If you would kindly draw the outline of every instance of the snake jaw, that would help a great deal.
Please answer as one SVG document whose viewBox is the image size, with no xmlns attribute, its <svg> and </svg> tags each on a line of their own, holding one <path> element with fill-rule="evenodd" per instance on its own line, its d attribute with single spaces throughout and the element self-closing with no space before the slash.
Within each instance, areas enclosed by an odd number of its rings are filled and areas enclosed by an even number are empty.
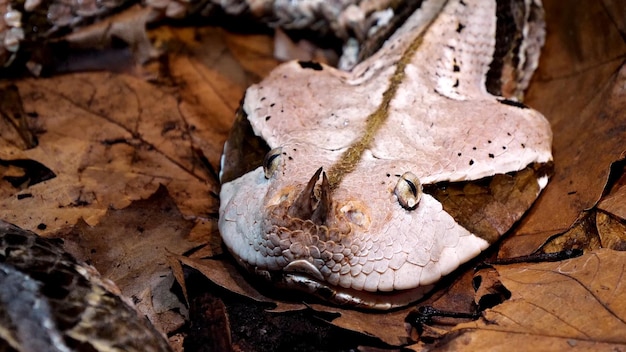
<svg viewBox="0 0 626 352">
<path fill-rule="evenodd" d="M 307 275 L 320 282 L 324 282 L 324 277 L 317 267 L 307 260 L 298 259 L 300 260 L 295 260 L 286 265 L 283 269 L 284 272 L 299 273 L 303 273 Z"/>
</svg>

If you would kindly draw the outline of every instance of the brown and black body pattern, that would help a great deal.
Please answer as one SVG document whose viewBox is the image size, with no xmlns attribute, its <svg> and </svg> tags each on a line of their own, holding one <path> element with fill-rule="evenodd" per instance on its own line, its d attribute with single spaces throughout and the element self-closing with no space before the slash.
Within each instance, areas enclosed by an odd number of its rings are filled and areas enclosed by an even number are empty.
<svg viewBox="0 0 626 352">
<path fill-rule="evenodd" d="M 171 351 L 167 341 L 149 322 L 115 292 L 115 286 L 102 280 L 94 268 L 79 264 L 76 259 L 63 250 L 58 240 L 42 238 L 33 233 L 4 222 L 0 221 L 0 351 Z"/>
</svg>

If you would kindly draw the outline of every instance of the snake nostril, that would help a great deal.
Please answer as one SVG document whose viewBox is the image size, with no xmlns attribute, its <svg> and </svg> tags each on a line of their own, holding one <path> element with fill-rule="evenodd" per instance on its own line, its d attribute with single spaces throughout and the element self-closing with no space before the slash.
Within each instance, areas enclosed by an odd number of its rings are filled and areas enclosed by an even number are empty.
<svg viewBox="0 0 626 352">
<path fill-rule="evenodd" d="M 346 217 L 353 223 L 357 225 L 362 226 L 364 225 L 364 214 L 361 212 L 357 210 L 351 210 L 346 213 Z"/>
<path fill-rule="evenodd" d="M 361 204 L 357 204 L 353 202 L 349 202 L 349 203 L 343 206 L 340 210 L 344 215 L 347 220 L 353 224 L 362 227 L 368 227 L 371 221 L 369 217 L 365 211 L 363 206 Z"/>
</svg>

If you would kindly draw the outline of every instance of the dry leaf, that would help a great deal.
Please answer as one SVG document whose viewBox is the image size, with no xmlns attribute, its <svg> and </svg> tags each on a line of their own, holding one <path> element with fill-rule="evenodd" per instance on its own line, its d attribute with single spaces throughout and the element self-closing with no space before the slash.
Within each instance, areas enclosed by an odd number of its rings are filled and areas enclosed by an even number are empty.
<svg viewBox="0 0 626 352">
<path fill-rule="evenodd" d="M 605 195 L 598 205 L 598 208 L 626 221 L 626 163 L 622 162 L 616 164 L 613 170 L 618 177 L 619 177 Z"/>
<path fill-rule="evenodd" d="M 0 139 L 11 145 L 21 150 L 25 149 L 34 148 L 37 144 L 37 140 L 33 132 L 29 128 L 28 115 L 24 112 L 21 99 L 16 86 L 9 85 L 0 89 Z"/>
<path fill-rule="evenodd" d="M 595 212 L 588 212 L 581 214 L 580 218 L 572 225 L 572 227 L 562 234 L 549 239 L 541 248 L 542 251 L 548 253 L 562 251 L 560 250 L 575 248 L 585 250 L 592 250 L 602 248 L 601 240 L 597 232 Z"/>
<path fill-rule="evenodd" d="M 599 211 L 598 210 L 596 217 L 597 228 L 602 247 L 620 251 L 626 251 L 626 224 L 623 223 L 623 220 L 617 219 L 609 214 Z"/>
<path fill-rule="evenodd" d="M 188 237 L 194 224 L 184 219 L 164 187 L 160 187 L 156 193 L 147 199 L 133 202 L 129 207 L 119 210 L 109 210 L 97 226 L 92 227 L 81 221 L 69 230 L 56 233 L 55 237 L 63 237 L 66 241 L 66 247 L 81 260 L 90 263 L 96 267 L 102 275 L 114 281 L 120 288 L 124 296 L 133 298 L 140 311 L 147 316 L 161 331 L 170 332 L 180 328 L 184 323 L 187 313 L 185 305 L 170 290 L 174 281 L 166 256 L 167 252 L 183 253 L 199 245 Z"/>
<path fill-rule="evenodd" d="M 224 260 L 217 260 L 209 259 L 203 260 L 193 259 L 182 256 L 175 256 L 181 263 L 197 270 L 218 285 L 225 288 L 234 293 L 250 298 L 259 302 L 272 302 L 272 300 L 262 295 L 243 277 L 237 274 L 236 269 L 231 262 Z"/>
<path fill-rule="evenodd" d="M 12 196 L 0 200 L 0 207 L 6 220 L 32 229 L 39 223 L 46 224 L 45 234 L 73 225 L 81 216 L 89 225 L 96 225 L 108 208 L 120 209 L 129 205 L 131 201 L 148 198 L 161 184 L 166 186 L 184 215 L 202 218 L 206 211 L 217 207 L 216 200 L 207 195 L 218 188 L 216 182 L 208 183 L 204 169 L 194 156 L 189 141 L 188 128 L 177 109 L 177 103 L 174 97 L 151 85 L 133 77 L 97 73 L 56 77 L 52 79 L 24 80 L 17 83 L 27 112 L 37 115 L 46 132 L 39 135 L 39 147 L 23 151 L 7 145 L 0 145 L 0 158 L 6 160 L 24 159 L 37 161 L 53 171 L 57 177 L 22 190 L 14 189 Z M 205 194 L 205 197 L 191 197 L 192 194 Z M 20 194 L 29 194 L 27 198 L 20 198 Z"/>
<path fill-rule="evenodd" d="M 496 266 L 503 284 L 512 294 L 511 299 L 485 312 L 483 318 L 477 321 L 458 325 L 454 328 L 450 339 L 444 340 L 438 346 L 438 350 L 477 350 L 508 351 L 514 346 L 546 351 L 579 349 L 580 350 L 620 350 L 626 348 L 626 302 L 622 299 L 626 294 L 625 287 L 620 283 L 626 268 L 626 253 L 603 249 L 563 262 L 518 265 L 512 266 Z"/>
<path fill-rule="evenodd" d="M 623 66 L 626 46 L 622 33 L 612 18 L 622 18 L 626 10 L 623 1 L 588 1 L 576 6 L 560 1 L 544 1 L 548 32 L 540 63 L 527 95 L 526 103 L 544 114 L 551 123 L 554 133 L 553 149 L 555 172 L 548 186 L 512 236 L 504 239 L 499 256 L 512 257 L 528 254 L 536 250 L 549 236 L 565 231 L 579 215 L 581 211 L 591 208 L 599 200 L 608 177 L 611 163 L 621 158 L 625 149 L 623 142 L 626 138 L 626 101 L 625 94 L 626 70 Z"/>
</svg>

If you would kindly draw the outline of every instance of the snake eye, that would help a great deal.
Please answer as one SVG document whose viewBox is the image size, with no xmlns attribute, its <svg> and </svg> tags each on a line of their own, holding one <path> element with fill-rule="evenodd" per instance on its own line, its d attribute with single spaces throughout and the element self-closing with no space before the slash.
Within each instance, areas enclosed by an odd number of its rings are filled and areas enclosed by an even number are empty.
<svg viewBox="0 0 626 352">
<path fill-rule="evenodd" d="M 268 179 L 272 177 L 277 169 L 280 161 L 280 157 L 282 152 L 282 148 L 280 146 L 269 151 L 265 156 L 263 162 L 263 166 L 265 178 Z"/>
<path fill-rule="evenodd" d="M 417 176 L 410 172 L 405 172 L 398 181 L 394 190 L 395 195 L 396 195 L 401 206 L 408 210 L 412 210 L 416 208 L 420 200 L 422 193 L 422 186 Z"/>
</svg>

